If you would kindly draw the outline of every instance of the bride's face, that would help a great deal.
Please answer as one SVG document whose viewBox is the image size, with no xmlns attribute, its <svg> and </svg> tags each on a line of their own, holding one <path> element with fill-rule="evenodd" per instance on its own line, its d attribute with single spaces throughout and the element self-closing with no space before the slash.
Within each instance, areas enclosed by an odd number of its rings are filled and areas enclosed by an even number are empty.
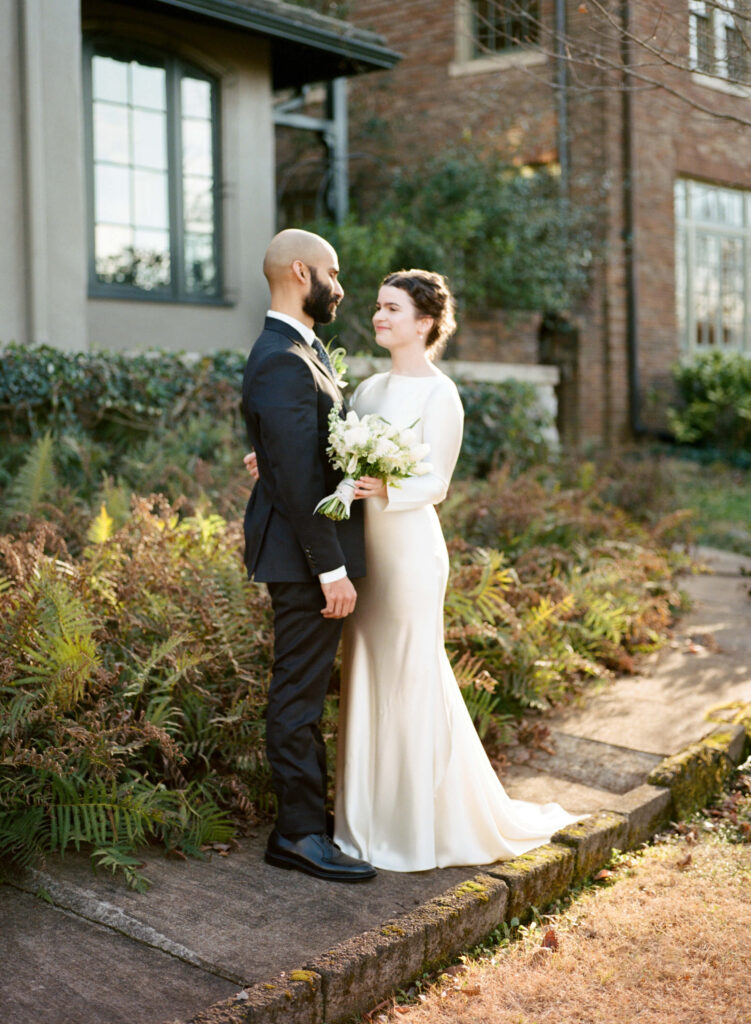
<svg viewBox="0 0 751 1024">
<path fill-rule="evenodd" d="M 409 294 L 403 289 L 387 285 L 381 287 L 376 303 L 375 312 L 372 319 L 377 343 L 391 351 L 395 349 L 413 346 L 418 347 L 424 351 L 426 338 L 432 322 L 431 318 L 420 316 Z"/>
</svg>

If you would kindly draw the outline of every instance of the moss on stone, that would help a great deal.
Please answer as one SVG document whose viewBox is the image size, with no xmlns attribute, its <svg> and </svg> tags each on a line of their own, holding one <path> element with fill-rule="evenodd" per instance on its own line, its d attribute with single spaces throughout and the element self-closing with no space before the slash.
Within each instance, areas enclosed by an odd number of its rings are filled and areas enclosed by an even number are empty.
<svg viewBox="0 0 751 1024">
<path fill-rule="evenodd" d="M 402 937 L 406 934 L 404 929 L 396 925 L 385 925 L 381 930 L 381 934 L 385 936 L 398 936 Z"/>
<path fill-rule="evenodd" d="M 317 976 L 315 972 L 301 969 L 290 972 L 289 977 L 291 981 L 305 982 L 310 985 L 311 989 L 315 991 L 315 980 Z"/>
<path fill-rule="evenodd" d="M 670 789 L 676 816 L 682 819 L 704 806 L 720 791 L 735 766 L 727 754 L 727 745 L 723 747 L 708 738 L 686 748 L 677 754 L 663 760 L 651 774 L 648 781 L 654 785 L 665 786 Z M 717 734 L 712 738 L 717 739 Z"/>
<path fill-rule="evenodd" d="M 472 880 L 467 880 L 456 887 L 454 891 L 458 894 L 476 894 L 482 902 L 488 902 L 489 898 L 487 886 Z"/>
</svg>

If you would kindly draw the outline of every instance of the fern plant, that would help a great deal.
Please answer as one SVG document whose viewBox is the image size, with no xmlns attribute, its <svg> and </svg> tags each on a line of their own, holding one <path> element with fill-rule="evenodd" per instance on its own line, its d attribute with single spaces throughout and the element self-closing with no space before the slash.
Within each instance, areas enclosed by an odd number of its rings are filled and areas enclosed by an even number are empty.
<svg viewBox="0 0 751 1024">
<path fill-rule="evenodd" d="M 1 517 L 3 524 L 8 523 L 14 515 L 32 516 L 39 510 L 44 500 L 51 497 L 57 484 L 53 455 L 54 443 L 52 434 L 48 432 L 36 440 L 26 456 L 11 485 L 4 496 Z"/>
</svg>

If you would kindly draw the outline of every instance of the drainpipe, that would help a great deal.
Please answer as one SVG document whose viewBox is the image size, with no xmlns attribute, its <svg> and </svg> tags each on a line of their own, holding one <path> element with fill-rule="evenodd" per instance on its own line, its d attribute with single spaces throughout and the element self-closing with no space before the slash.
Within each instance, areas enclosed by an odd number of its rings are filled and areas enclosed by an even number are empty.
<svg viewBox="0 0 751 1024">
<path fill-rule="evenodd" d="M 632 84 L 629 73 L 631 62 L 631 41 L 629 37 L 631 20 L 630 0 L 621 0 L 621 36 L 620 45 L 622 69 L 621 82 L 622 117 L 621 131 L 623 227 L 622 235 L 625 273 L 626 335 L 628 378 L 628 404 L 630 429 L 636 437 L 645 433 L 640 416 L 641 405 L 638 344 L 639 338 L 637 280 L 635 253 L 635 163 L 633 147 L 633 136 L 634 132 Z"/>
<path fill-rule="evenodd" d="M 568 68 L 565 48 L 566 26 L 566 0 L 555 0 L 556 69 L 555 74 L 558 125 L 557 136 L 557 143 L 561 180 L 561 187 L 564 197 L 569 198 L 570 160 L 568 126 Z"/>
<path fill-rule="evenodd" d="M 337 224 L 342 224 L 348 215 L 349 205 L 349 164 L 348 141 L 348 99 L 347 78 L 341 77 L 332 81 L 327 87 L 327 116 L 330 127 L 325 133 L 324 137 L 329 153 L 331 184 L 329 204 Z"/>
</svg>

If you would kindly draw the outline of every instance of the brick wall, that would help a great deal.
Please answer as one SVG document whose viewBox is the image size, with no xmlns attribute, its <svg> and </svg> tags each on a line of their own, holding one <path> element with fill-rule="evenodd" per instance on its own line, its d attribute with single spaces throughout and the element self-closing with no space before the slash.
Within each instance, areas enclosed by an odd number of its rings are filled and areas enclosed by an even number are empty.
<svg viewBox="0 0 751 1024">
<path fill-rule="evenodd" d="M 454 0 L 352 0 L 350 20 L 378 32 L 404 59 L 392 71 L 361 76 L 351 82 L 351 176 L 354 206 L 367 206 L 369 198 L 387 186 L 393 168 L 412 167 L 451 144 L 468 140 L 518 163 L 547 163 L 557 160 L 557 119 L 551 61 L 472 74 L 456 74 L 457 38 Z M 644 73 L 697 104 L 701 110 L 642 81 L 633 90 L 633 125 L 636 277 L 638 306 L 638 364 L 641 396 L 640 416 L 645 426 L 662 426 L 672 367 L 679 355 L 675 308 L 674 182 L 679 175 L 751 189 L 751 131 L 731 120 L 735 114 L 751 115 L 751 101 L 706 87 L 685 70 L 661 69 L 637 49 L 634 63 L 650 65 Z M 578 366 L 575 378 L 576 407 L 568 437 L 614 443 L 627 439 L 630 433 L 622 142 L 623 126 L 617 34 L 604 34 L 585 3 L 567 0 L 569 36 L 597 48 L 604 58 L 600 69 L 572 68 L 569 107 L 572 200 L 593 212 L 598 248 L 588 296 L 569 316 L 578 331 Z M 508 318 L 495 315 L 466 323 L 454 345 L 464 358 L 534 361 L 538 320 L 528 320 L 522 331 L 508 330 Z M 631 0 L 632 29 L 685 63 L 688 59 L 688 0 Z M 543 0 L 543 18 L 552 25 L 553 0 Z M 616 18 L 621 4 L 610 5 Z"/>
</svg>

